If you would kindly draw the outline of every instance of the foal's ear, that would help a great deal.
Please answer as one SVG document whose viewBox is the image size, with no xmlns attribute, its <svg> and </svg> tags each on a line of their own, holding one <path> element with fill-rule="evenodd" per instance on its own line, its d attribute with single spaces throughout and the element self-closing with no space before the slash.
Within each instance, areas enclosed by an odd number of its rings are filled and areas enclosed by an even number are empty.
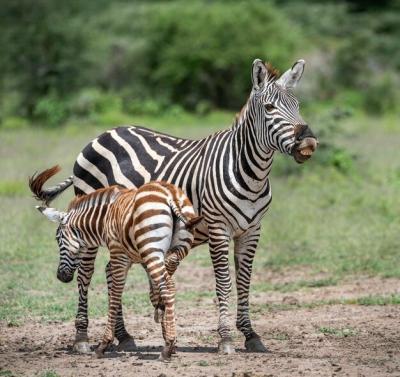
<svg viewBox="0 0 400 377">
<path fill-rule="evenodd" d="M 65 212 L 61 212 L 53 208 L 46 207 L 36 206 L 37 209 L 51 221 L 53 222 L 60 223 L 63 221 L 66 215 L 66 213 Z"/>
<path fill-rule="evenodd" d="M 198 216 L 191 219 L 186 223 L 186 227 L 189 229 L 191 229 L 197 225 L 203 220 L 203 216 Z"/>
</svg>

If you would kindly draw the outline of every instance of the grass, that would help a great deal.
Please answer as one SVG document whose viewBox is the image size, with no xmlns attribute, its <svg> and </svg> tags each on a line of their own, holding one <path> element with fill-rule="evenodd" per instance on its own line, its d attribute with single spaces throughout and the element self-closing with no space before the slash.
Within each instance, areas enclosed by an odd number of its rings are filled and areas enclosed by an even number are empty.
<svg viewBox="0 0 400 377">
<path fill-rule="evenodd" d="M 320 332 L 325 335 L 330 335 L 343 338 L 344 337 L 353 336 L 357 334 L 357 331 L 351 328 L 343 328 L 339 329 L 331 327 L 321 327 L 317 330 Z"/>
<path fill-rule="evenodd" d="M 306 280 L 299 280 L 291 282 L 284 283 L 278 284 L 271 284 L 267 282 L 256 283 L 252 285 L 252 290 L 256 292 L 275 291 L 284 292 L 282 293 L 289 292 L 298 291 L 299 289 L 306 288 L 315 288 L 320 287 L 333 286 L 337 284 L 337 280 L 333 278 L 324 278 L 326 279 Z"/>
<path fill-rule="evenodd" d="M 271 303 L 255 304 L 251 304 L 251 311 L 254 313 L 275 312 L 277 311 L 294 310 L 301 308 L 310 309 L 330 305 L 346 305 L 377 306 L 396 305 L 400 305 L 400 295 L 396 294 L 392 294 L 390 295 L 374 295 L 358 297 L 357 298 L 345 299 L 316 300 L 314 301 L 302 303 L 301 302 L 295 305 L 286 304 L 282 303 Z"/>
<path fill-rule="evenodd" d="M 296 173 L 286 176 L 273 169 L 271 181 L 274 200 L 263 222 L 263 232 L 254 264 L 254 272 L 260 277 L 267 271 L 295 271 L 306 267 L 310 277 L 295 279 L 289 283 L 271 284 L 258 278 L 252 287 L 252 292 L 274 290 L 285 292 L 335 285 L 346 276 L 365 275 L 400 278 L 399 262 L 400 194 L 400 163 L 396 141 L 400 135 L 398 129 L 391 126 L 393 118 L 371 119 L 356 117 L 345 121 L 346 135 L 334 135 L 335 141 L 358 156 L 351 172 L 341 172 L 331 166 L 324 166 L 313 160 L 302 167 L 278 154 L 276 162 L 296 168 Z M 16 326 L 31 318 L 66 320 L 74 319 L 77 297 L 76 283 L 60 284 L 55 277 L 58 261 L 54 225 L 45 221 L 33 207 L 36 203 L 31 197 L 26 184 L 28 175 L 57 163 L 65 169 L 52 181 L 57 182 L 70 174 L 74 160 L 86 143 L 110 126 L 70 124 L 60 129 L 26 128 L 11 130 L 0 130 L 0 206 L 2 213 L 0 220 L 1 257 L 0 272 L 0 319 Z M 135 119 L 135 123 L 141 123 L 164 132 L 197 139 L 229 124 L 234 114 L 213 113 L 205 117 L 198 118 L 185 114 L 181 118 Z M 127 309 L 136 313 L 152 312 L 147 295 L 147 279 L 140 267 L 133 267 L 137 272 L 128 274 L 127 286 L 130 292 L 123 297 Z M 107 252 L 100 251 L 89 297 L 89 312 L 90 317 L 103 316 L 106 312 L 107 301 L 104 270 L 107 260 Z M 335 302 L 348 305 L 387 305 L 400 303 L 399 296 L 368 297 Z M 184 263 L 210 267 L 210 257 L 204 248 L 191 254 Z M 180 293 L 179 299 L 184 303 L 214 297 L 214 291 L 202 292 L 193 290 Z M 64 208 L 73 195 L 71 190 L 54 203 L 57 207 Z M 261 307 L 254 306 L 254 310 L 287 310 L 292 306 L 276 305 Z M 316 124 L 314 131 L 322 130 L 323 124 Z M 331 303 L 321 302 L 308 305 L 325 305 Z"/>
</svg>

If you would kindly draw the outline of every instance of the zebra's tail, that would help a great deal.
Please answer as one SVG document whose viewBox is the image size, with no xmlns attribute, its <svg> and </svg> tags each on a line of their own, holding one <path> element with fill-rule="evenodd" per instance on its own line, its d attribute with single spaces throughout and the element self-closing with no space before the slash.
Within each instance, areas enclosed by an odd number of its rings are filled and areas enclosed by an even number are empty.
<svg viewBox="0 0 400 377">
<path fill-rule="evenodd" d="M 203 220 L 203 216 L 196 216 L 189 218 L 183 214 L 181 209 L 179 205 L 175 201 L 171 199 L 170 201 L 169 199 L 169 205 L 175 215 L 178 219 L 179 220 L 185 224 L 186 228 L 191 229 L 194 227 Z"/>
<path fill-rule="evenodd" d="M 73 176 L 71 176 L 62 182 L 54 186 L 49 188 L 43 189 L 43 185 L 44 185 L 46 181 L 56 174 L 62 169 L 57 165 L 45 170 L 39 174 L 35 173 L 33 176 L 29 177 L 29 186 L 35 198 L 43 202 L 46 206 L 66 189 L 73 184 Z"/>
</svg>

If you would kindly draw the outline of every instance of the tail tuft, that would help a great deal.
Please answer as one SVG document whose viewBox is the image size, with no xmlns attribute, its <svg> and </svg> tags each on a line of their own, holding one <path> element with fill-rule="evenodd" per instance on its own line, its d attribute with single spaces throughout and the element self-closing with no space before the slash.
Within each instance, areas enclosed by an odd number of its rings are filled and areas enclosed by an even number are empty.
<svg viewBox="0 0 400 377">
<path fill-rule="evenodd" d="M 73 184 L 73 176 L 71 176 L 62 182 L 52 187 L 45 189 L 42 188 L 46 181 L 56 174 L 61 170 L 60 166 L 56 165 L 38 174 L 36 173 L 31 177 L 29 177 L 29 187 L 33 194 L 36 199 L 43 202 L 46 206 L 66 189 Z"/>
<path fill-rule="evenodd" d="M 179 220 L 184 223 L 187 229 L 191 229 L 193 228 L 199 223 L 203 220 L 203 216 L 196 216 L 191 218 L 187 218 L 182 212 L 182 210 L 179 205 L 178 203 L 177 203 L 172 199 L 169 200 L 169 205 L 175 215 L 178 219 Z"/>
</svg>

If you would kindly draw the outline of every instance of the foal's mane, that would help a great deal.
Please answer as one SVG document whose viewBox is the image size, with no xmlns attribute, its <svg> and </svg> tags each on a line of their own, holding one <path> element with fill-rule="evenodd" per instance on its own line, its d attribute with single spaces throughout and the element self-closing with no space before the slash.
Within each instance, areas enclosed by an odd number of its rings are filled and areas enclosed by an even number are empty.
<svg viewBox="0 0 400 377">
<path fill-rule="evenodd" d="M 91 193 L 87 194 L 78 195 L 70 202 L 68 207 L 68 211 L 74 209 L 79 208 L 80 206 L 88 203 L 93 205 L 96 201 L 95 200 L 96 198 L 101 197 L 100 203 L 104 204 L 108 204 L 113 202 L 120 195 L 130 190 L 117 185 L 115 185 L 108 187 L 99 189 Z"/>
</svg>

